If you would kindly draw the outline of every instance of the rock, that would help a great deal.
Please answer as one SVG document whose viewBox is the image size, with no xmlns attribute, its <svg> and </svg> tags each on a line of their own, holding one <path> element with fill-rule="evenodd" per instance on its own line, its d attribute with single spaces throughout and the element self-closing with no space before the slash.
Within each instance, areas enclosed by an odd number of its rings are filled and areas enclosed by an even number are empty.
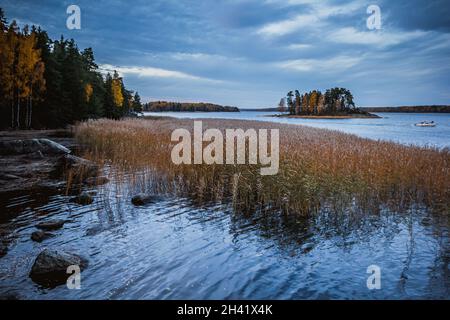
<svg viewBox="0 0 450 320">
<path fill-rule="evenodd" d="M 43 155 L 61 155 L 70 153 L 69 149 L 51 140 L 47 139 L 30 139 L 26 140 L 0 141 L 0 154 L 5 155 L 32 154 L 38 154 L 39 152 Z"/>
<path fill-rule="evenodd" d="M 37 242 L 41 242 L 46 239 L 54 236 L 52 233 L 43 231 L 36 231 L 31 234 L 31 238 L 32 240 Z"/>
<path fill-rule="evenodd" d="M 99 166 L 91 161 L 75 156 L 68 154 L 66 154 L 59 159 L 56 171 L 58 173 L 65 172 L 70 169 L 74 175 L 78 177 L 82 177 L 83 180 L 89 178 L 97 176 L 99 171 Z"/>
<path fill-rule="evenodd" d="M 32 189 L 44 191 L 45 190 L 48 192 L 55 192 L 66 189 L 67 183 L 64 181 L 47 180 L 46 182 L 45 180 L 35 184 Z"/>
<path fill-rule="evenodd" d="M 89 194 L 87 192 L 83 192 L 83 193 L 71 199 L 71 202 L 74 202 L 81 205 L 88 205 L 92 203 L 93 201 L 93 197 Z"/>
<path fill-rule="evenodd" d="M 42 152 L 41 151 L 37 151 L 33 153 L 31 153 L 28 157 L 29 159 L 38 160 L 44 159 L 45 158 Z"/>
<path fill-rule="evenodd" d="M 142 193 L 135 196 L 131 199 L 132 204 L 133 204 L 136 206 L 141 206 L 157 202 L 162 200 L 162 198 L 154 195 L 149 195 Z"/>
<path fill-rule="evenodd" d="M 61 284 L 64 284 L 69 276 L 66 269 L 70 266 L 75 265 L 79 266 L 81 271 L 87 267 L 87 260 L 78 255 L 59 250 L 44 249 L 37 257 L 33 265 L 29 275 L 34 282 L 46 287 L 54 287 Z"/>
<path fill-rule="evenodd" d="M 66 221 L 65 220 L 57 219 L 58 220 L 53 220 L 45 222 L 40 223 L 36 225 L 37 228 L 43 230 L 54 230 L 59 229 L 63 226 Z"/>
<path fill-rule="evenodd" d="M 41 146 L 42 150 L 38 150 L 45 154 L 54 155 L 58 155 L 69 154 L 71 151 L 67 148 L 60 144 L 48 139 L 38 139 L 38 143 L 40 143 L 42 147 Z"/>
<path fill-rule="evenodd" d="M 103 185 L 109 182 L 109 180 L 108 178 L 103 176 L 98 176 L 100 177 L 90 177 L 86 179 L 85 178 L 85 183 L 88 185 L 92 186 L 96 186 Z"/>
</svg>

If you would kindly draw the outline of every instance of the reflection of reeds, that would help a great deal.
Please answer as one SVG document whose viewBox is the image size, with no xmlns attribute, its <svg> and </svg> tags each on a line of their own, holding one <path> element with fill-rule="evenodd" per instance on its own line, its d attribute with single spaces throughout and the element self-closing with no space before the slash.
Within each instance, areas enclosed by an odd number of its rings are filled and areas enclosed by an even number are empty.
<svg viewBox="0 0 450 320">
<path fill-rule="evenodd" d="M 258 207 L 280 209 L 301 214 L 316 210 L 326 205 L 339 210 L 351 206 L 366 209 L 375 208 L 382 203 L 394 206 L 397 210 L 408 207 L 412 203 L 420 203 L 448 213 L 450 194 L 450 153 L 448 149 L 443 150 L 401 145 L 389 142 L 375 141 L 333 131 L 281 124 L 232 120 L 203 120 L 203 128 L 229 128 L 280 129 L 280 169 L 278 174 L 273 176 L 261 176 L 257 165 L 173 165 L 170 156 L 174 143 L 170 141 L 171 131 L 181 127 L 192 129 L 193 122 L 188 120 L 162 119 L 158 120 L 102 120 L 85 122 L 75 128 L 76 138 L 88 148 L 85 157 L 103 164 L 110 164 L 116 170 L 128 173 L 141 173 L 140 178 L 136 175 L 134 183 L 142 184 L 142 172 L 155 191 L 190 195 L 201 201 L 232 199 L 234 206 L 244 211 L 252 211 Z"/>
</svg>

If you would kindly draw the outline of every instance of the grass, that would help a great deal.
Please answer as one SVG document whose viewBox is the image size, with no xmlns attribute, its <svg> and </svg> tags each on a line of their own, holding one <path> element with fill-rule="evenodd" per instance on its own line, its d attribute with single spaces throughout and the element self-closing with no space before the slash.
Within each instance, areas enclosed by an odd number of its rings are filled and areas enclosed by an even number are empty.
<svg viewBox="0 0 450 320">
<path fill-rule="evenodd" d="M 197 201 L 230 201 L 237 210 L 249 212 L 259 209 L 281 210 L 287 213 L 306 215 L 326 207 L 336 212 L 350 208 L 366 212 L 379 210 L 380 206 L 388 206 L 394 210 L 403 210 L 413 205 L 424 205 L 440 212 L 449 213 L 450 185 L 450 153 L 448 149 L 441 150 L 430 147 L 406 146 L 389 142 L 375 141 L 333 131 L 292 125 L 234 120 L 203 120 L 204 131 L 209 127 L 223 129 L 229 128 L 280 129 L 280 168 L 277 176 L 260 176 L 258 165 L 173 165 L 170 156 L 174 143 L 170 141 L 171 132 L 178 128 L 193 128 L 193 120 L 167 119 L 154 119 L 100 120 L 81 123 L 75 129 L 75 136 L 86 148 L 85 157 L 103 165 L 107 165 L 127 177 L 125 182 L 138 185 L 146 191 L 188 196 Z"/>
</svg>

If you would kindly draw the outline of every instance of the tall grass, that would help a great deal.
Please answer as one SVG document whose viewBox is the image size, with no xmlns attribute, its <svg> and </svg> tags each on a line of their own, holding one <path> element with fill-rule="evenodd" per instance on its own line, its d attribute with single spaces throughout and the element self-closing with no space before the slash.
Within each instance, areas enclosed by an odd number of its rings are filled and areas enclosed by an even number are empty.
<svg viewBox="0 0 450 320">
<path fill-rule="evenodd" d="M 423 205 L 445 213 L 449 213 L 450 185 L 450 153 L 448 149 L 441 150 L 429 147 L 406 146 L 389 142 L 370 140 L 334 131 L 292 125 L 234 120 L 203 120 L 203 128 L 218 128 L 222 130 L 229 128 L 280 129 L 280 172 L 273 176 L 261 176 L 258 165 L 173 165 L 170 155 L 174 143 L 170 141 L 171 132 L 178 128 L 192 129 L 194 121 L 171 119 L 152 120 L 134 119 L 121 121 L 105 120 L 89 121 L 78 125 L 75 129 L 76 138 L 86 147 L 86 157 L 101 164 L 112 166 L 114 172 L 128 174 L 126 183 L 133 183 L 152 188 L 152 192 L 161 192 L 189 196 L 198 201 L 231 201 L 237 210 L 248 212 L 258 209 L 280 209 L 287 213 L 308 214 L 326 206 L 336 211 L 352 207 L 365 211 L 376 210 L 382 205 L 392 206 L 396 210 L 402 210 L 413 204 Z"/>
</svg>

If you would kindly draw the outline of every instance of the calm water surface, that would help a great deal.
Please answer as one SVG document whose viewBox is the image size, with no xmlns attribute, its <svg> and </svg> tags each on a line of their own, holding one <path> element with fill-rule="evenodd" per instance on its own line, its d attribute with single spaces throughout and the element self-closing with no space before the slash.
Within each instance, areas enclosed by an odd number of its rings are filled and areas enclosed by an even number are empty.
<svg viewBox="0 0 450 320">
<path fill-rule="evenodd" d="M 206 112 L 175 112 L 153 113 L 145 113 L 146 115 L 163 116 L 168 116 L 193 119 L 200 118 L 241 119 L 249 120 L 270 121 L 282 123 L 298 124 L 321 128 L 336 130 L 358 135 L 367 138 L 378 140 L 378 139 L 399 142 L 404 144 L 427 145 L 436 146 L 440 148 L 445 147 L 450 147 L 450 114 L 422 113 L 376 113 L 383 118 L 377 119 L 308 119 L 267 117 L 276 113 L 272 112 L 255 112 L 243 111 L 238 113 L 218 112 L 214 112 L 210 113 Z M 438 125 L 435 127 L 416 127 L 415 124 L 422 121 L 434 121 Z"/>
</svg>

